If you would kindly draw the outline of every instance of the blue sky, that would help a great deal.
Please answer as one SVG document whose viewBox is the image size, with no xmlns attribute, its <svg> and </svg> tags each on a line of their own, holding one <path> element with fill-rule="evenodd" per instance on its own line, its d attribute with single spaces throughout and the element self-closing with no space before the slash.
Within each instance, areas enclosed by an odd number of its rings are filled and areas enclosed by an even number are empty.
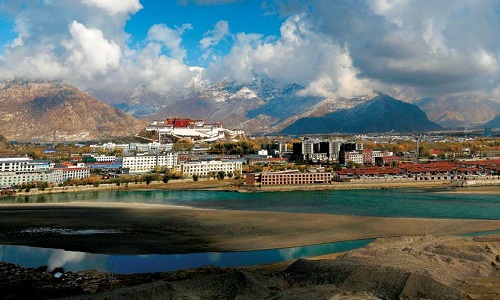
<svg viewBox="0 0 500 300">
<path fill-rule="evenodd" d="M 199 46 L 200 41 L 206 32 L 213 29 L 217 22 L 223 20 L 227 21 L 230 29 L 233 33 L 242 32 L 250 32 L 262 34 L 268 36 L 278 36 L 280 27 L 284 19 L 276 14 L 270 14 L 262 8 L 260 1 L 240 1 L 233 3 L 226 3 L 211 5 L 201 5 L 192 2 L 185 4 L 174 1 L 159 1 L 147 0 L 141 2 L 143 8 L 128 21 L 125 30 L 131 35 L 133 43 L 139 43 L 145 39 L 149 28 L 155 24 L 163 23 L 172 28 L 181 27 L 185 24 L 192 24 L 192 29 L 186 30 L 183 35 L 182 45 L 188 50 L 186 63 L 191 65 L 206 64 L 206 62 L 200 59 L 202 52 Z M 227 37 L 219 46 L 218 48 L 222 54 L 227 53 L 231 45 L 231 38 Z"/>
<path fill-rule="evenodd" d="M 248 83 L 257 72 L 280 82 L 300 84 L 306 88 L 301 94 L 329 97 L 352 97 L 379 90 L 404 99 L 462 94 L 477 95 L 500 100 L 500 0 L 471 1 L 467 0 L 173 0 L 163 1 L 139 0 L 0 0 L 0 79 L 18 76 L 65 80 L 82 88 L 128 88 L 142 86 L 156 92 L 169 93 L 179 91 L 200 80 L 209 84 L 225 79 Z"/>
</svg>

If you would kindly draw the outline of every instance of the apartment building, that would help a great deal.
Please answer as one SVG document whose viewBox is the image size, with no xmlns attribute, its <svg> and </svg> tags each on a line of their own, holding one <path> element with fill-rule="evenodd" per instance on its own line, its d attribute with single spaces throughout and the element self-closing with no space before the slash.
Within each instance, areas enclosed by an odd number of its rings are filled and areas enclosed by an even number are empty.
<svg viewBox="0 0 500 300">
<path fill-rule="evenodd" d="M 330 183 L 332 179 L 332 173 L 328 172 L 301 172 L 297 170 L 288 170 L 290 171 L 270 172 L 263 172 L 260 176 L 260 182 L 262 186 L 269 185 L 296 185 L 311 184 L 326 183 Z"/>
<path fill-rule="evenodd" d="M 83 167 L 79 166 L 81 167 L 69 167 L 67 168 L 55 169 L 61 171 L 62 175 L 62 178 L 60 182 L 63 182 L 68 179 L 79 178 L 77 179 L 82 179 L 90 176 L 90 174 L 91 168 L 87 168 Z"/>
<path fill-rule="evenodd" d="M 218 161 L 212 160 L 210 161 L 186 161 L 181 163 L 178 168 L 182 173 L 184 177 L 190 177 L 194 175 L 202 176 L 206 176 L 213 172 L 217 172 L 222 171 L 226 173 L 226 174 L 230 172 L 234 174 L 237 171 L 242 172 L 242 161 Z"/>
<path fill-rule="evenodd" d="M 46 160 L 34 160 L 28 157 L 17 157 L 13 158 L 0 158 L 0 172 L 21 172 L 41 170 L 48 170 L 54 167 L 54 163 L 52 163 Z"/>
<path fill-rule="evenodd" d="M 155 167 L 164 167 L 170 169 L 177 165 L 177 153 L 171 152 L 167 152 L 163 154 L 140 154 L 133 156 L 123 156 L 122 164 L 122 168 L 124 172 L 133 173 L 145 173 L 153 171 Z"/>
<path fill-rule="evenodd" d="M 30 183 L 42 181 L 43 182 L 54 183 L 58 183 L 62 182 L 62 171 L 58 170 L 51 170 L 49 171 L 40 170 L 36 171 L 27 171 L 5 172 L 0 172 L 0 187 L 4 187 L 21 186 L 19 185 Z"/>
<path fill-rule="evenodd" d="M 52 170 L 54 164 L 45 160 L 34 160 L 28 157 L 15 157 L 13 158 L 0 158 L 0 187 L 7 187 L 20 185 L 24 183 L 28 183 L 41 181 L 45 181 L 51 183 L 60 182 L 62 173 Z"/>
</svg>

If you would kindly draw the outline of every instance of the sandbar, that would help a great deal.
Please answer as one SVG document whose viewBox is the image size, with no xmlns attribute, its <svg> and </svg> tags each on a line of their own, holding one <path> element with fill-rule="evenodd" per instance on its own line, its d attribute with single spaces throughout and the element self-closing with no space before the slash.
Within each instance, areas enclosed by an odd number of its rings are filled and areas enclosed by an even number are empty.
<svg viewBox="0 0 500 300">
<path fill-rule="evenodd" d="M 156 254 L 189 253 L 219 251 L 242 251 L 290 247 L 369 238 L 428 235 L 439 236 L 481 231 L 500 230 L 500 220 L 476 220 L 397 218 L 319 214 L 246 211 L 228 210 L 213 210 L 138 203 L 55 203 L 51 204 L 0 204 L 0 244 L 21 245 L 43 247 L 95 253 L 120 254 Z M 102 234 L 63 235 L 44 230 L 40 233 L 35 233 L 37 228 L 51 228 L 73 230 L 101 230 Z"/>
</svg>

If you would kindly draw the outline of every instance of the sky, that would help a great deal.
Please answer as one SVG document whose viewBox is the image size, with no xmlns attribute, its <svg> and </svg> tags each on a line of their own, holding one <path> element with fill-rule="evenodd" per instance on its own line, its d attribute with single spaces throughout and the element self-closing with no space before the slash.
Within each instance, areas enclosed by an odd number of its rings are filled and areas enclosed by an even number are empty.
<svg viewBox="0 0 500 300">
<path fill-rule="evenodd" d="M 184 89 L 201 76 L 205 82 L 214 83 L 226 79 L 249 83 L 256 73 L 284 83 L 297 83 L 305 87 L 301 94 L 328 97 L 351 97 L 378 91 L 413 99 L 431 96 L 462 95 L 479 95 L 500 100 L 500 0 L 199 0 L 0 0 L 0 78 L 23 77 L 47 79 L 61 79 L 83 88 L 130 88 L 142 86 L 153 91 L 167 93 Z"/>
</svg>

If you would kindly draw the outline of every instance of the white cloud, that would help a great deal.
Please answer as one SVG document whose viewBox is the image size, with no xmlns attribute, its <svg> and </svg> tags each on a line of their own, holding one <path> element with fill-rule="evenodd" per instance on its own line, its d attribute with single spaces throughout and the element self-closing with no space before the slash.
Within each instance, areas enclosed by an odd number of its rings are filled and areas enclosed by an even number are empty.
<svg viewBox="0 0 500 300">
<path fill-rule="evenodd" d="M 142 6 L 138 0 L 118 0 L 120 1 L 112 0 L 83 0 L 82 2 L 87 5 L 92 6 L 98 7 L 107 11 L 110 15 L 123 14 L 133 14 L 142 9 Z"/>
<path fill-rule="evenodd" d="M 349 50 L 336 44 L 329 37 L 313 32 L 310 24 L 300 16 L 292 16 L 281 26 L 281 37 L 275 40 L 267 40 L 261 35 L 238 34 L 236 42 L 229 54 L 210 66 L 208 70 L 209 76 L 220 79 L 225 76 L 244 82 L 252 80 L 252 71 L 265 74 L 271 78 L 288 83 L 298 83 L 306 87 L 302 95 L 329 96 L 353 96 L 369 92 L 368 82 L 361 80 L 357 77 L 358 71 L 353 66 Z"/>
<path fill-rule="evenodd" d="M 500 39 L 498 33 L 500 26 L 500 20 L 497 1 L 471 1 L 391 0 L 365 1 L 339 1 L 334 6 L 328 1 L 312 0 L 307 2 L 311 7 L 305 15 L 304 19 L 315 25 L 313 30 L 328 37 L 340 45 L 344 44 L 348 45 L 353 64 L 361 76 L 387 86 L 399 85 L 416 88 L 421 95 L 428 93 L 445 93 L 452 89 L 462 90 L 477 89 L 490 89 L 492 75 L 498 83 L 498 60 L 494 57 L 500 47 Z"/>
<path fill-rule="evenodd" d="M 262 0 L 263 13 L 280 13 L 289 17 L 283 22 L 279 37 L 267 37 L 251 31 L 232 33 L 226 20 L 221 20 L 199 40 L 197 51 L 201 54 L 201 60 L 211 62 L 206 74 L 214 81 L 226 77 L 244 82 L 252 80 L 252 72 L 260 72 L 276 80 L 304 85 L 306 93 L 313 95 L 352 95 L 364 93 L 373 87 L 384 90 L 411 90 L 415 97 L 462 91 L 480 91 L 492 94 L 499 93 L 500 79 L 500 38 L 498 31 L 500 24 L 498 1 L 492 0 L 476 1 L 458 0 L 363 0 L 359 1 L 337 0 L 334 5 L 328 0 Z M 185 63 L 188 54 L 183 42 L 183 34 L 192 27 L 188 23 L 178 28 L 157 24 L 150 27 L 146 39 L 130 47 L 125 26 L 128 19 L 143 7 L 138 0 L 62 0 L 40 1 L 20 0 L 16 1 L 0 1 L 0 9 L 14 18 L 14 30 L 17 36 L 7 44 L 0 60 L 0 77 L 36 75 L 43 78 L 60 78 L 85 88 L 99 85 L 134 86 L 141 84 L 158 91 L 168 91 L 183 88 L 194 75 Z M 187 0 L 185 4 L 213 5 L 235 2 L 231 0 Z"/>
<path fill-rule="evenodd" d="M 64 63 L 72 70 L 79 70 L 79 73 L 89 79 L 97 75 L 103 75 L 118 68 L 120 64 L 121 56 L 121 48 L 115 42 L 106 40 L 100 30 L 96 29 L 89 29 L 76 21 L 73 21 L 70 27 L 70 31 L 72 39 L 63 43 L 69 54 Z"/>
<path fill-rule="evenodd" d="M 223 20 L 217 22 L 213 30 L 207 31 L 204 35 L 205 37 L 200 41 L 200 45 L 201 49 L 206 49 L 210 47 L 212 47 L 216 45 L 223 39 L 230 34 L 228 22 Z"/>
<path fill-rule="evenodd" d="M 152 42 L 158 42 L 167 47 L 172 57 L 176 58 L 180 60 L 184 60 L 186 56 L 186 51 L 181 45 L 182 39 L 182 35 L 185 30 L 192 29 L 192 26 L 189 24 L 185 24 L 180 28 L 172 29 L 167 26 L 163 24 L 156 24 L 151 27 L 148 32 L 147 41 Z"/>
<path fill-rule="evenodd" d="M 30 77 L 35 74 L 38 78 L 51 79 L 61 79 L 83 88 L 113 87 L 117 88 L 122 87 L 129 88 L 142 85 L 157 91 L 170 91 L 184 88 L 193 75 L 183 61 L 186 56 L 186 51 L 182 46 L 182 34 L 191 28 L 190 23 L 177 28 L 170 28 L 163 24 L 154 25 L 150 28 L 146 39 L 130 48 L 127 44 L 128 35 L 125 31 L 126 21 L 143 6 L 136 0 L 113 1 L 109 0 L 53 0 L 49 1 L 24 1 L 21 5 L 17 3 L 1 3 L 0 7 L 14 16 L 14 27 L 17 37 L 7 45 L 0 60 L 0 77 L 23 76 Z"/>
<path fill-rule="evenodd" d="M 205 62 L 210 61 L 219 61 L 221 56 L 220 51 L 217 50 L 216 47 L 218 45 L 224 40 L 228 40 L 232 36 L 230 32 L 229 26 L 227 21 L 221 20 L 216 23 L 213 30 L 210 30 L 204 33 L 204 38 L 201 39 L 199 43 L 201 50 L 203 52 L 199 60 Z"/>
<path fill-rule="evenodd" d="M 182 89 L 188 84 L 193 74 L 187 65 L 183 64 L 180 60 L 166 56 L 161 54 L 162 50 L 160 45 L 155 43 L 150 43 L 145 48 L 141 49 L 125 59 L 122 64 L 118 77 L 112 79 L 110 84 L 115 85 L 120 85 L 127 84 L 132 87 L 141 85 L 146 87 L 153 91 L 160 92 L 165 92 Z"/>
</svg>

